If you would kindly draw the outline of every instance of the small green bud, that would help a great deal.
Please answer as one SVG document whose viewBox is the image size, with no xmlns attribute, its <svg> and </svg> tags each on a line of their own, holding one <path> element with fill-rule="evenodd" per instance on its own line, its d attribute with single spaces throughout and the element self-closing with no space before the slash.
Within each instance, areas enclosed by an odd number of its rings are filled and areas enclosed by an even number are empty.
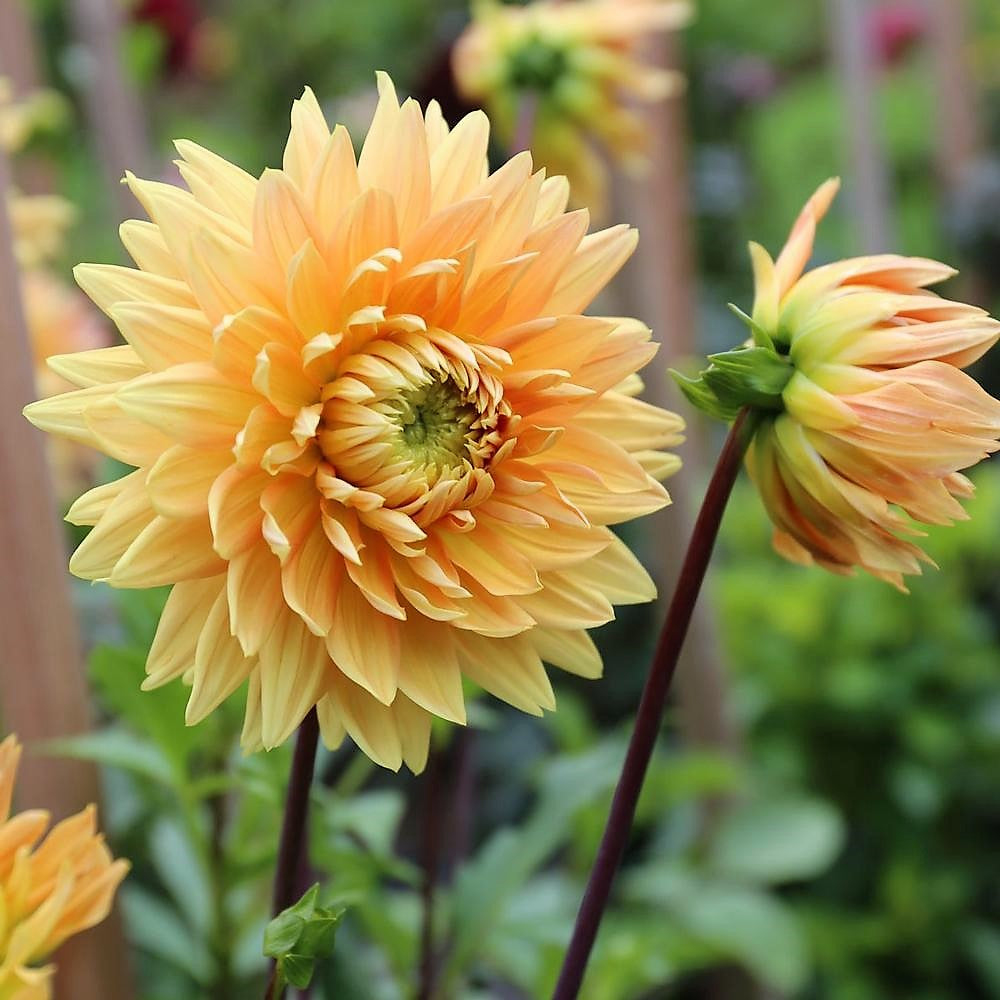
<svg viewBox="0 0 1000 1000">
<path fill-rule="evenodd" d="M 265 956 L 275 958 L 277 965 L 276 989 L 280 990 L 285 984 L 301 989 L 307 987 L 311 981 L 317 961 L 329 957 L 333 950 L 336 930 L 345 910 L 318 906 L 319 884 L 311 887 L 299 901 L 276 916 L 265 929 L 263 950 Z"/>
</svg>

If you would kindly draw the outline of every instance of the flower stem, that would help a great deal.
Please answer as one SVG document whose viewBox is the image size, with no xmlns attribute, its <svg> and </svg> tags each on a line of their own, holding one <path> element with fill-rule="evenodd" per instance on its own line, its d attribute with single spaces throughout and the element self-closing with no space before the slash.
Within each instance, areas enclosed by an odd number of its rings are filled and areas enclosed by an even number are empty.
<svg viewBox="0 0 1000 1000">
<path fill-rule="evenodd" d="M 432 747 L 424 780 L 423 855 L 422 862 L 423 866 L 421 942 L 421 953 L 416 1000 L 432 1000 L 436 993 L 439 955 L 435 935 L 435 900 L 440 860 L 440 846 L 443 816 L 442 807 L 444 749 Z"/>
<path fill-rule="evenodd" d="M 755 414 L 745 408 L 738 414 L 720 455 L 695 524 L 674 594 L 659 639 L 638 709 L 635 724 L 606 825 L 552 1000 L 573 1000 L 577 997 L 616 873 L 628 841 L 641 789 L 660 729 L 666 699 L 716 539 L 721 520 L 755 425 Z"/>
<path fill-rule="evenodd" d="M 274 883 L 272 911 L 275 916 L 296 902 L 301 862 L 306 840 L 309 794 L 313 776 L 319 733 L 317 712 L 314 707 L 304 719 L 299 728 L 290 773 Z M 276 973 L 273 969 L 265 1000 L 269 1000 L 274 994 Z"/>
<path fill-rule="evenodd" d="M 531 150 L 538 110 L 538 97 L 535 93 L 528 91 L 521 94 L 517 114 L 511 153 L 517 153 Z"/>
</svg>

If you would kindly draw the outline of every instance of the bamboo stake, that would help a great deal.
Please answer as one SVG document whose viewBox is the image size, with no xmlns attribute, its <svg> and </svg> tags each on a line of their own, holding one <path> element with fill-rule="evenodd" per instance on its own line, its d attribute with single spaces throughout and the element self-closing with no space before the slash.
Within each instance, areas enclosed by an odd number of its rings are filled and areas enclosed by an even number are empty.
<svg viewBox="0 0 1000 1000">
<path fill-rule="evenodd" d="M 843 130 L 849 156 L 846 189 L 853 218 L 853 228 L 865 253 L 884 252 L 894 241 L 889 209 L 891 184 L 878 118 L 878 79 L 867 17 L 870 7 L 868 0 L 830 0 L 831 51 L 840 91 L 843 96 Z"/>
<path fill-rule="evenodd" d="M 5 0 L 0 5 L 0 74 L 9 79 L 16 96 L 23 96 L 39 86 L 39 77 L 32 28 L 22 0 Z"/>
<path fill-rule="evenodd" d="M 91 135 L 102 166 L 109 199 L 120 219 L 124 220 L 134 214 L 134 199 L 119 182 L 127 168 L 142 174 L 149 167 L 148 142 L 139 104 L 124 74 L 121 59 L 121 7 L 115 0 L 71 0 L 70 9 L 77 38 L 86 56 L 87 77 L 84 95 Z"/>
<path fill-rule="evenodd" d="M 41 77 L 38 69 L 37 54 L 30 17 L 22 0 L 1 0 L 0 5 L 0 75 L 10 81 L 15 98 L 21 98 L 30 94 L 41 85 Z M 53 184 L 53 172 L 51 164 L 36 156 L 31 156 L 18 166 L 17 178 L 20 189 L 31 194 L 39 194 L 51 191 Z"/>
<path fill-rule="evenodd" d="M 4 508 L 0 523 L 0 663 L 0 701 L 6 730 L 15 731 L 29 747 L 18 776 L 17 793 L 20 807 L 46 807 L 56 819 L 70 815 L 100 797 L 96 768 L 80 761 L 39 758 L 30 754 L 30 742 L 78 733 L 89 727 L 88 693 L 81 667 L 80 645 L 67 579 L 43 437 L 20 414 L 24 405 L 35 398 L 31 349 L 20 297 L 19 281 L 6 206 L 9 178 L 6 155 L 0 149 L 0 300 L 3 304 L 4 363 L 0 367 L 0 475 Z M 128 1000 L 132 995 L 128 981 L 126 955 L 119 919 L 114 914 L 102 926 L 72 940 L 55 955 L 59 968 L 56 995 L 77 1000 Z"/>
</svg>

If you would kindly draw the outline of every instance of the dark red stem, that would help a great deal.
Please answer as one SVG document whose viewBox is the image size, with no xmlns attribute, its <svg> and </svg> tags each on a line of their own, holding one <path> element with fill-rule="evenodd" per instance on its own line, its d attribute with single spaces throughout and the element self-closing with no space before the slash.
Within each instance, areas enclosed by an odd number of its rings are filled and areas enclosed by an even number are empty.
<svg viewBox="0 0 1000 1000">
<path fill-rule="evenodd" d="M 296 902 L 299 897 L 299 877 L 305 850 L 310 787 L 312 783 L 319 735 L 318 717 L 314 707 L 304 719 L 299 728 L 290 773 L 273 890 L 272 915 L 277 915 Z M 265 999 L 271 1000 L 274 992 L 274 969 Z"/>
<path fill-rule="evenodd" d="M 616 873 L 629 838 L 641 789 L 661 726 L 666 699 L 717 536 L 721 520 L 752 433 L 753 418 L 743 409 L 734 423 L 720 455 L 698 516 L 637 711 L 635 725 L 605 828 L 552 1000 L 576 1000 Z"/>
</svg>

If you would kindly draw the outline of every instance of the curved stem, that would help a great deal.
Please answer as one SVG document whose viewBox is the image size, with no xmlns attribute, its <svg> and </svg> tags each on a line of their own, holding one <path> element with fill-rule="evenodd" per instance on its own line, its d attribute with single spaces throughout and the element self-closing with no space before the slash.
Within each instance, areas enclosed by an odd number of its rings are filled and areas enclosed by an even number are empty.
<svg viewBox="0 0 1000 1000">
<path fill-rule="evenodd" d="M 577 997 L 615 876 L 629 837 L 641 789 L 658 736 L 667 696 L 727 502 L 754 429 L 755 415 L 745 409 L 739 412 L 719 457 L 698 516 L 637 711 L 635 725 L 603 834 L 552 1000 L 573 1000 Z"/>
<path fill-rule="evenodd" d="M 314 707 L 304 719 L 299 728 L 290 773 L 274 883 L 272 909 L 275 916 L 296 902 L 299 874 L 306 840 L 309 794 L 313 776 L 319 733 L 317 712 Z M 274 992 L 275 973 L 273 969 L 265 1000 L 270 1000 Z"/>
</svg>

